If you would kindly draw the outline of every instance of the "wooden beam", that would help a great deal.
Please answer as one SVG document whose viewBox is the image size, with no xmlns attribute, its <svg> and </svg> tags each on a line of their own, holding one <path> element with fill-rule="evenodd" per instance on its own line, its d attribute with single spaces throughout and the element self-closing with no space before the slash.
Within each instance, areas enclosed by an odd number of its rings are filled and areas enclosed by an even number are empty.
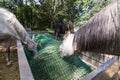
<svg viewBox="0 0 120 80">
<path fill-rule="evenodd" d="M 96 69 L 94 70 L 90 73 L 84 77 L 79 80 L 91 80 L 96 76 L 107 68 L 114 62 L 118 59 L 118 56 L 115 56 L 107 60 L 101 65 Z"/>
<path fill-rule="evenodd" d="M 20 80 L 34 80 L 33 75 L 30 68 L 26 57 L 21 43 L 18 39 L 17 41 L 17 48 L 18 58 L 19 70 L 20 76 Z"/>
</svg>

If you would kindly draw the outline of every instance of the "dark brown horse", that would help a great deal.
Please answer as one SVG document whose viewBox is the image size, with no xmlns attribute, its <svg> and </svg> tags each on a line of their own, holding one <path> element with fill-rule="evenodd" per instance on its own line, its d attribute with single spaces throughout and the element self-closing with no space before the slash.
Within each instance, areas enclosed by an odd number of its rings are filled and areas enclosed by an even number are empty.
<svg viewBox="0 0 120 80">
<path fill-rule="evenodd" d="M 58 39 L 63 35 L 66 33 L 67 29 L 67 25 L 62 21 L 58 21 L 54 24 L 53 28 L 54 26 L 54 34 L 56 39 Z"/>
</svg>

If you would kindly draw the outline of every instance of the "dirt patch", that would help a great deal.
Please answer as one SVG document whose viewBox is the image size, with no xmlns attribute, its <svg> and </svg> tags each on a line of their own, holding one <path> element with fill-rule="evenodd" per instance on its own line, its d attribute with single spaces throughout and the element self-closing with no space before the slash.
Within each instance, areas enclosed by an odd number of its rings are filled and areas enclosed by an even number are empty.
<svg viewBox="0 0 120 80">
<path fill-rule="evenodd" d="M 6 40 L 4 40 L 0 42 L 0 80 L 20 80 L 19 77 L 18 63 L 17 56 L 17 50 L 15 44 L 15 42 L 13 42 L 11 47 L 11 51 L 10 58 L 11 56 L 12 65 L 11 66 L 7 66 L 6 63 L 5 58 L 6 52 L 5 54 L 6 48 L 6 44 L 4 44 L 8 41 Z"/>
</svg>

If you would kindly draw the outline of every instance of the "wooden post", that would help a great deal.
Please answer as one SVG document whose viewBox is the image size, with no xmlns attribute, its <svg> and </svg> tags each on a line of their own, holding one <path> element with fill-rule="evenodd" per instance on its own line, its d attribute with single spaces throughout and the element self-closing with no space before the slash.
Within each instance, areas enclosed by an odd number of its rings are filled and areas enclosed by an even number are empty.
<svg viewBox="0 0 120 80">
<path fill-rule="evenodd" d="M 17 48 L 18 58 L 19 70 L 20 76 L 20 80 L 34 80 L 33 76 L 31 71 L 26 57 L 21 43 L 18 39 L 17 41 Z"/>
</svg>

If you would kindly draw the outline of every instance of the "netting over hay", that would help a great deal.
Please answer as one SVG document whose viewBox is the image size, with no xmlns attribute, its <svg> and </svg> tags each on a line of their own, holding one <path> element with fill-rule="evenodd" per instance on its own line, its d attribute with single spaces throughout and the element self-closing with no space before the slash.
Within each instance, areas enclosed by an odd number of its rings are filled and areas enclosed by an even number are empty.
<svg viewBox="0 0 120 80">
<path fill-rule="evenodd" d="M 77 80 L 84 76 L 92 71 L 90 67 L 83 62 L 80 58 L 81 57 L 76 56 L 72 57 L 68 57 L 64 58 L 64 59 L 59 56 L 58 48 L 61 43 L 61 41 L 58 41 L 54 39 L 53 38 L 50 34 L 35 34 L 35 40 L 38 44 L 39 46 L 37 55 L 33 58 L 32 58 L 27 50 L 28 49 L 24 49 L 26 54 L 29 61 L 29 63 L 31 67 L 35 80 Z"/>
</svg>

